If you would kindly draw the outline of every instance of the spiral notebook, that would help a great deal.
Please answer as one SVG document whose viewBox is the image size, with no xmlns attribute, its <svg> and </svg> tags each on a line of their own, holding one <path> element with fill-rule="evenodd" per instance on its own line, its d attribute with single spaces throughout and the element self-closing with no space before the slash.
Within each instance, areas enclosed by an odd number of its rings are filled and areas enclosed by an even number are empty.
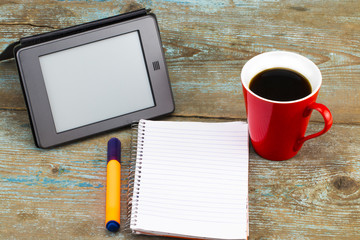
<svg viewBox="0 0 360 240">
<path fill-rule="evenodd" d="M 196 239 L 246 239 L 248 235 L 248 145 L 248 128 L 246 123 L 242 122 L 209 123 L 199 122 L 180 122 L 140 120 L 136 131 L 138 136 L 134 138 L 135 143 L 133 156 L 134 160 L 133 177 L 130 184 L 131 192 L 129 202 L 129 226 L 133 233 Z"/>
</svg>

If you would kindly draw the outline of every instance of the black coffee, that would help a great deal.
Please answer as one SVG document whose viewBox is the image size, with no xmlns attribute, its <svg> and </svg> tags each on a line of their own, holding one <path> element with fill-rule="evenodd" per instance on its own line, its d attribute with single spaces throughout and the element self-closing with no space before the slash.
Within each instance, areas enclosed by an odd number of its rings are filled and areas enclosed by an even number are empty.
<svg viewBox="0 0 360 240">
<path fill-rule="evenodd" d="M 278 68 L 279 69 L 274 68 L 263 71 L 256 75 L 250 82 L 249 88 L 256 94 L 262 97 L 270 100 L 281 101 L 290 101 L 299 99 L 304 97 L 310 94 L 313 91 L 309 82 L 305 77 L 300 74 L 290 70 Z"/>
</svg>

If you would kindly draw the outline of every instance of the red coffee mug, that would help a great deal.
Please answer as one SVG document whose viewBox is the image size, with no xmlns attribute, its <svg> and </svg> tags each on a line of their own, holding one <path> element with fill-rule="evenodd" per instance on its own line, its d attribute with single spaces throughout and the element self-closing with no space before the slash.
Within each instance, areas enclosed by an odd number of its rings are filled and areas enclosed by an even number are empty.
<svg viewBox="0 0 360 240">
<path fill-rule="evenodd" d="M 325 133 L 331 128 L 333 120 L 329 109 L 325 106 L 315 102 L 322 82 L 322 77 L 319 69 L 312 61 L 298 54 L 284 51 L 273 51 L 264 53 L 256 56 L 249 60 L 244 66 L 241 73 L 241 77 L 246 108 L 250 137 L 254 150 L 261 156 L 270 160 L 286 160 L 291 158 L 296 155 L 305 141 L 319 136 Z M 279 68 L 291 70 L 299 73 L 305 77 L 311 84 L 312 90 L 311 94 L 303 98 L 292 101 L 275 101 L 267 99 L 257 95 L 249 89 L 250 81 L 259 73 L 265 70 Z M 307 136 L 305 134 L 312 110 L 318 110 L 323 117 L 325 122 L 325 126 L 323 130 L 314 134 Z"/>
</svg>

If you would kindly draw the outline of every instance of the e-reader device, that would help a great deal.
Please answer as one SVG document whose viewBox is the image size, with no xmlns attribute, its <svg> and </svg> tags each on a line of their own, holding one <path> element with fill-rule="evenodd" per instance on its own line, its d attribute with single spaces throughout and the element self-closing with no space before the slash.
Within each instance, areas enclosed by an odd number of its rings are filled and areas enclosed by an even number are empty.
<svg viewBox="0 0 360 240">
<path fill-rule="evenodd" d="M 147 10 L 142 9 L 136 11 L 39 35 L 23 38 L 18 42 L 10 45 L 0 56 L 0 60 L 11 58 L 13 53 L 17 64 L 35 141 L 38 147 L 47 148 L 99 133 L 128 125 L 143 118 L 148 119 L 174 112 L 174 103 L 156 17 Z"/>
</svg>

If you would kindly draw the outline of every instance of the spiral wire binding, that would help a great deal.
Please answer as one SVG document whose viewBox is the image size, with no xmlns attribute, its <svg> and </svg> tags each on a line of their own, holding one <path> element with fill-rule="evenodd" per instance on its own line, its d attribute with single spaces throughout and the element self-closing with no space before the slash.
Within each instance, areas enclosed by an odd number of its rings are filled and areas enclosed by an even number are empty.
<svg viewBox="0 0 360 240">
<path fill-rule="evenodd" d="M 131 231 L 131 227 L 136 225 L 137 219 L 138 201 L 139 201 L 136 197 L 139 193 L 141 180 L 140 180 L 143 149 L 144 138 L 145 132 L 145 123 L 139 122 L 140 123 L 135 123 L 131 125 L 132 130 L 131 139 L 130 163 L 129 168 L 128 184 L 127 203 L 127 218 L 125 226 L 125 231 Z M 132 197 L 135 195 L 135 199 Z M 130 217 L 133 216 L 133 219 Z"/>
</svg>

